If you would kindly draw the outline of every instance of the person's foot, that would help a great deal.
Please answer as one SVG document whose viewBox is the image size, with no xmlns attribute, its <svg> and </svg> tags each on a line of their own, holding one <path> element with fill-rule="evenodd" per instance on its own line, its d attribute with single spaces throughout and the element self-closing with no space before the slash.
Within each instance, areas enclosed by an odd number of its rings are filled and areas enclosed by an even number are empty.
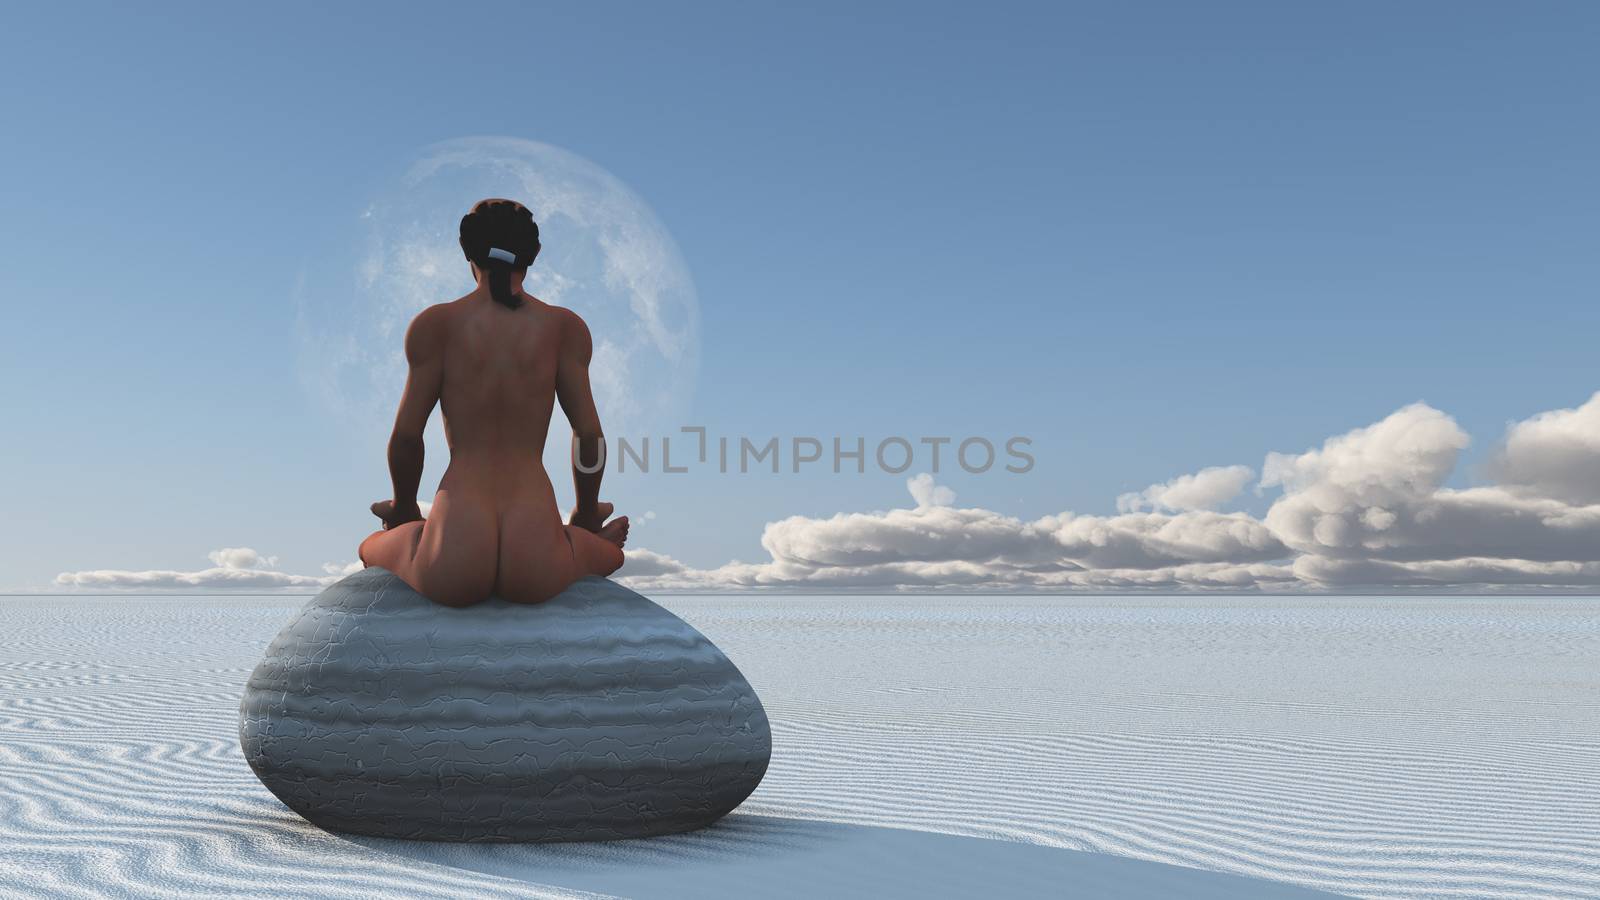
<svg viewBox="0 0 1600 900">
<path fill-rule="evenodd" d="M 598 535 L 606 519 L 611 516 L 614 508 L 613 504 L 608 502 L 597 502 L 592 509 L 585 511 L 580 508 L 574 508 L 568 519 L 568 524 L 572 526 L 582 528 Z"/>
<path fill-rule="evenodd" d="M 599 537 L 612 543 L 621 549 L 625 544 L 629 529 L 628 516 L 620 516 L 602 526 L 598 533 Z"/>
</svg>

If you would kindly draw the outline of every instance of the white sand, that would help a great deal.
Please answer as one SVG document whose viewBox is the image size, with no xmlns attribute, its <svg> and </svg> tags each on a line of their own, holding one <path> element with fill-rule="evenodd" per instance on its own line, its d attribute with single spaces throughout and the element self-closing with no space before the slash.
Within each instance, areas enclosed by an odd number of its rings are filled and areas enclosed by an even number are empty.
<svg viewBox="0 0 1600 900">
<path fill-rule="evenodd" d="M 1296 885 L 1365 896 L 1600 897 L 1600 608 L 1594 600 L 1406 599 L 660 598 L 725 649 L 761 694 L 774 724 L 775 753 L 767 779 L 745 805 L 717 826 L 696 834 L 606 845 L 524 846 L 431 845 L 335 837 L 304 824 L 262 788 L 239 757 L 235 727 L 241 683 L 299 598 L 0 598 L 0 896 L 40 896 L 588 896 L 898 895 L 1285 896 Z M 1247 883 L 1197 869 L 1254 877 Z"/>
</svg>

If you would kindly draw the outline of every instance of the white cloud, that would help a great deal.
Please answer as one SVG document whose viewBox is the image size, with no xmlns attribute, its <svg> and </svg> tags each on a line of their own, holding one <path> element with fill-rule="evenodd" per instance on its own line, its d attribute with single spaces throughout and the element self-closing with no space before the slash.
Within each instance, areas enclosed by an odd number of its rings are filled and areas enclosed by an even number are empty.
<svg viewBox="0 0 1600 900">
<path fill-rule="evenodd" d="M 1334 589 L 1369 589 L 1460 588 L 1464 586 L 1488 590 L 1503 588 L 1526 590 L 1531 589 L 1587 588 L 1592 591 L 1600 582 L 1600 563 L 1563 561 L 1550 562 L 1472 557 L 1450 560 L 1431 560 L 1405 563 L 1366 559 L 1352 560 L 1303 555 L 1294 562 L 1294 573 L 1306 583 Z"/>
<path fill-rule="evenodd" d="M 1596 392 L 1586 403 L 1574 409 L 1563 409 L 1545 412 L 1511 426 L 1491 468 L 1497 482 L 1515 492 L 1573 503 L 1600 504 L 1600 392 Z"/>
<path fill-rule="evenodd" d="M 1284 494 L 1268 511 L 1265 521 L 1279 538 L 1300 552 L 1337 556 L 1370 554 L 1415 532 L 1413 514 L 1435 497 L 1470 439 L 1449 416 L 1420 402 L 1403 408 L 1377 423 L 1326 440 L 1322 447 L 1297 454 L 1269 453 L 1263 467 L 1261 487 L 1282 487 Z"/>
<path fill-rule="evenodd" d="M 1271 454 L 1264 468 L 1263 485 L 1282 485 L 1285 494 L 1269 509 L 1264 521 L 1276 536 L 1301 555 L 1295 570 L 1314 584 L 1380 583 L 1377 573 L 1389 573 L 1395 585 L 1501 583 L 1521 577 L 1529 585 L 1570 583 L 1570 574 L 1550 582 L 1558 570 L 1541 564 L 1600 562 L 1600 505 L 1585 505 L 1581 491 L 1574 502 L 1498 485 L 1463 489 L 1443 488 L 1469 439 L 1449 416 L 1423 404 L 1413 404 L 1370 426 L 1327 440 L 1322 447 L 1296 455 Z M 1521 472 L 1550 472 L 1528 462 L 1538 454 L 1524 454 L 1519 460 Z M 1513 436 L 1546 418 L 1542 416 L 1511 426 Z M 1570 452 L 1562 457 L 1568 471 L 1579 464 Z"/>
<path fill-rule="evenodd" d="M 945 486 L 937 485 L 931 473 L 921 473 L 908 480 L 908 488 L 918 508 L 934 506 L 952 506 L 955 499 L 955 491 Z"/>
<path fill-rule="evenodd" d="M 1192 563 L 1252 563 L 1284 558 L 1289 552 L 1260 521 L 1243 513 L 1222 514 L 1199 510 L 1174 514 L 1137 513 L 1108 517 L 1064 515 L 1040 520 L 1054 526 L 1053 534 L 1064 554 L 1086 568 L 1154 568 Z"/>
<path fill-rule="evenodd" d="M 885 512 L 840 514 L 824 520 L 797 516 L 767 524 L 761 543 L 776 562 L 811 568 L 868 566 L 897 562 L 1006 561 L 1017 564 L 1042 563 L 1059 556 L 1052 534 L 1016 519 L 982 509 L 963 509 L 941 506 L 919 506 L 914 509 L 896 509 Z"/>
<path fill-rule="evenodd" d="M 223 548 L 209 552 L 208 556 L 217 567 L 232 569 L 271 569 L 277 564 L 277 557 L 265 557 L 251 548 Z"/>
<path fill-rule="evenodd" d="M 1238 496 L 1254 476 L 1254 471 L 1248 466 L 1235 465 L 1219 467 L 1208 467 L 1192 474 L 1186 474 L 1167 482 L 1153 484 L 1142 491 L 1122 494 L 1117 499 L 1117 508 L 1123 512 L 1134 512 L 1142 510 L 1214 510 Z"/>
<path fill-rule="evenodd" d="M 1321 448 L 1298 454 L 1268 453 L 1261 478 L 1262 487 L 1282 486 L 1289 491 L 1318 490 L 1329 496 L 1349 497 L 1370 505 L 1397 496 L 1422 495 L 1435 489 L 1450 475 L 1460 451 L 1468 445 L 1470 439 L 1449 416 L 1425 404 L 1415 403 L 1398 410 L 1377 423 L 1328 439 Z"/>
<path fill-rule="evenodd" d="M 159 591 L 188 590 L 206 590 L 219 591 L 238 590 L 319 589 L 360 568 L 360 563 L 323 565 L 326 576 L 297 575 L 274 570 L 278 558 L 263 555 L 250 548 L 224 548 L 208 553 L 214 567 L 189 571 L 171 570 L 89 570 L 59 573 L 55 580 L 56 585 L 68 589 Z"/>
<path fill-rule="evenodd" d="M 679 574 L 687 568 L 671 557 L 644 549 L 626 549 L 624 571 L 631 577 L 652 577 Z"/>
</svg>

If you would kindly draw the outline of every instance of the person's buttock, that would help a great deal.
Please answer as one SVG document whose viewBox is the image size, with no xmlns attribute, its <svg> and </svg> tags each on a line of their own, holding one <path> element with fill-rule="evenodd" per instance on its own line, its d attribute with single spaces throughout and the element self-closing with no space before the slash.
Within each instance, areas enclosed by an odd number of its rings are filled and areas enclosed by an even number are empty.
<svg viewBox="0 0 1600 900">
<path fill-rule="evenodd" d="M 539 602 L 554 595 L 573 580 L 573 558 L 551 484 L 537 458 L 528 457 L 519 465 L 485 459 L 480 467 L 470 459 L 453 459 L 438 492 L 447 504 L 447 518 L 439 523 L 438 539 L 446 543 L 469 540 L 476 545 L 467 555 L 486 568 L 492 593 L 514 602 Z"/>
</svg>

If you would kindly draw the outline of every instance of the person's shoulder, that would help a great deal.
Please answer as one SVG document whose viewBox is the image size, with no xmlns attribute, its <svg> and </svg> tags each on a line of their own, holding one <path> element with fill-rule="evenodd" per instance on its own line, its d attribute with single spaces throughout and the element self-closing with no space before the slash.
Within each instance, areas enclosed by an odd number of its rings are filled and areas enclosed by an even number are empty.
<svg viewBox="0 0 1600 900">
<path fill-rule="evenodd" d="M 586 326 L 579 314 L 569 308 L 546 303 L 544 305 L 563 327 L 578 326 Z"/>
<path fill-rule="evenodd" d="M 408 354 L 427 353 L 439 349 L 450 326 L 454 313 L 454 302 L 432 304 L 419 312 L 413 318 L 407 330 L 405 343 Z"/>
<path fill-rule="evenodd" d="M 440 303 L 431 305 L 421 310 L 412 319 L 407 331 L 414 333 L 423 333 L 437 331 L 441 331 L 448 326 L 452 313 L 451 305 L 447 303 Z"/>
<path fill-rule="evenodd" d="M 575 359 L 581 359 L 586 365 L 592 350 L 592 339 L 587 325 L 580 315 L 574 311 L 564 307 L 546 304 L 557 325 L 560 352 Z"/>
<path fill-rule="evenodd" d="M 589 331 L 587 324 L 579 314 L 568 308 L 550 304 L 546 304 L 555 320 L 559 325 L 563 338 L 579 338 L 588 339 Z"/>
</svg>

